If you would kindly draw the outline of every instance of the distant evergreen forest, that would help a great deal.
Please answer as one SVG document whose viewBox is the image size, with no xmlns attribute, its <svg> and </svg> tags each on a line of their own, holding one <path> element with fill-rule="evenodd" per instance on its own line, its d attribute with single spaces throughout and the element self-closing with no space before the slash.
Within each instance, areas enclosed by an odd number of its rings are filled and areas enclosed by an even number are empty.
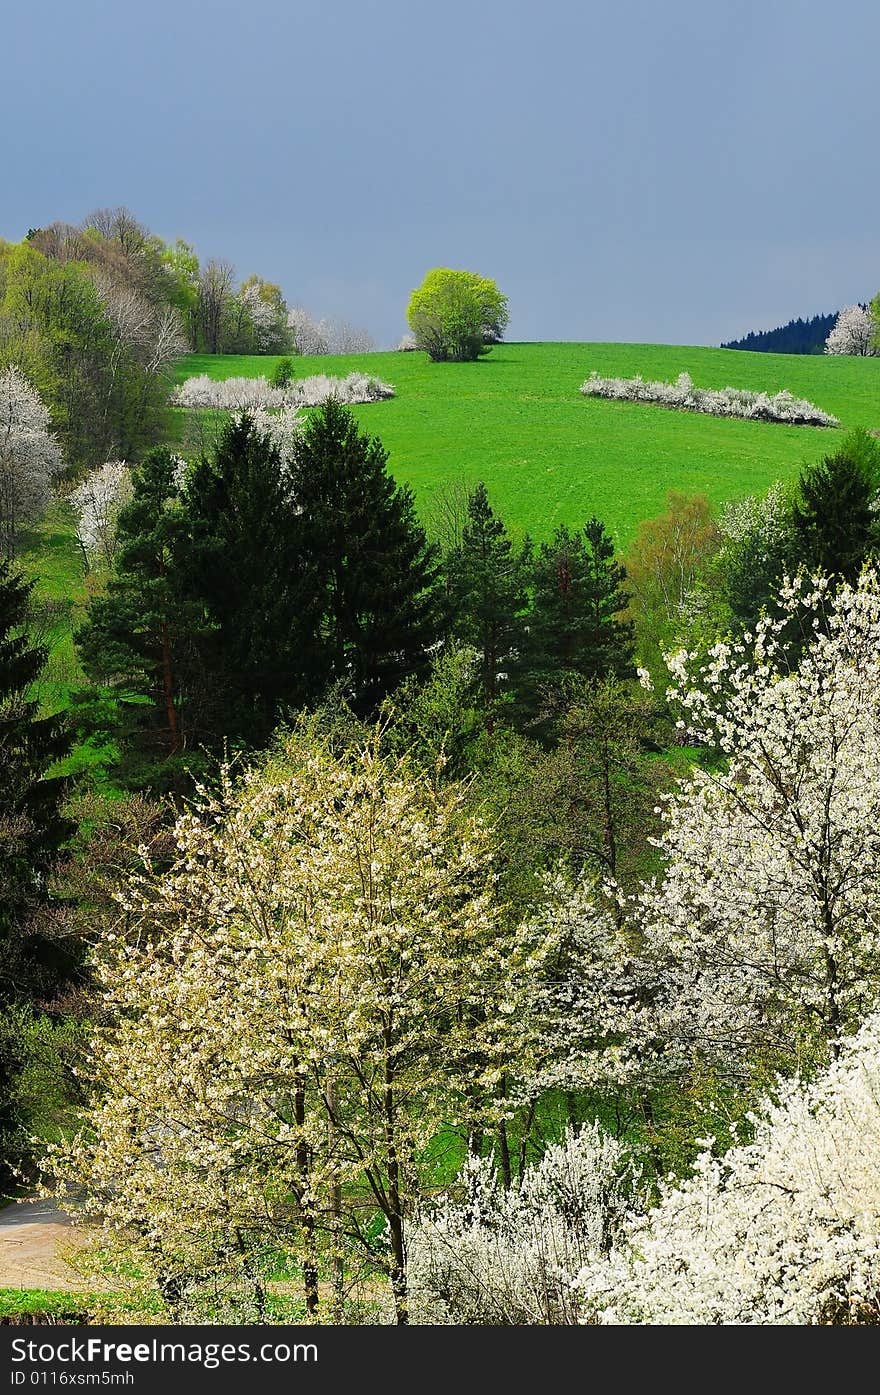
<svg viewBox="0 0 880 1395">
<path fill-rule="evenodd" d="M 768 331 L 750 332 L 743 338 L 722 344 L 721 348 L 765 352 L 796 354 L 818 354 L 823 352 L 825 343 L 837 317 L 837 312 L 825 315 L 816 315 L 807 321 L 801 318 L 793 319 L 784 325 Z"/>
</svg>

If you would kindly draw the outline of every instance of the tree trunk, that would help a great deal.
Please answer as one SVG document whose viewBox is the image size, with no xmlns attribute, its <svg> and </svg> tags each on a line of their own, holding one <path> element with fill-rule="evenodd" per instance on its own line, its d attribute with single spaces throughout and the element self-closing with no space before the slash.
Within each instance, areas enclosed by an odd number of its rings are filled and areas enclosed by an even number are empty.
<svg viewBox="0 0 880 1395">
<path fill-rule="evenodd" d="M 406 1270 L 399 1166 L 394 1127 L 394 1101 L 390 1075 L 386 1075 L 385 1110 L 385 1121 L 388 1186 L 388 1219 L 391 1238 L 392 1258 L 390 1275 L 394 1297 L 397 1325 L 407 1325 L 409 1321 Z"/>
<path fill-rule="evenodd" d="M 162 676 L 163 691 L 171 745 L 172 754 L 177 753 L 181 748 L 179 728 L 173 691 L 173 677 L 171 659 L 170 641 L 167 627 L 164 623 L 161 628 Z"/>
<path fill-rule="evenodd" d="M 319 1303 L 318 1272 L 315 1256 L 315 1223 L 309 1204 L 302 1204 L 302 1223 L 305 1242 L 305 1257 L 302 1268 L 306 1311 L 312 1319 L 316 1318 Z M 297 1143 L 296 1154 L 297 1165 L 303 1196 L 308 1193 L 310 1162 L 308 1145 L 302 1139 Z M 302 1128 L 305 1121 L 305 1089 L 303 1083 L 298 1083 L 294 1098 L 294 1116 L 297 1126 Z"/>
<path fill-rule="evenodd" d="M 511 1189 L 512 1181 L 511 1158 L 506 1118 L 501 1118 L 498 1127 L 499 1149 L 504 1187 L 507 1192 Z M 502 1100 L 507 1099 L 506 1076 L 502 1076 L 499 1091 Z"/>
</svg>

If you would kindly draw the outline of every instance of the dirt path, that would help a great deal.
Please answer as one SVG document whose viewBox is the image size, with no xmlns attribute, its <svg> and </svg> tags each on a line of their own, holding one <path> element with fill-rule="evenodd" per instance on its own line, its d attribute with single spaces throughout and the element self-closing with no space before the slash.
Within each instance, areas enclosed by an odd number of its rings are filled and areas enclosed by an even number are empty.
<svg viewBox="0 0 880 1395">
<path fill-rule="evenodd" d="M 82 1289 L 84 1281 L 60 1257 L 59 1250 L 80 1243 L 80 1238 L 69 1217 L 57 1208 L 51 1200 L 28 1199 L 0 1209 L 0 1288 L 17 1288 L 63 1290 Z"/>
</svg>

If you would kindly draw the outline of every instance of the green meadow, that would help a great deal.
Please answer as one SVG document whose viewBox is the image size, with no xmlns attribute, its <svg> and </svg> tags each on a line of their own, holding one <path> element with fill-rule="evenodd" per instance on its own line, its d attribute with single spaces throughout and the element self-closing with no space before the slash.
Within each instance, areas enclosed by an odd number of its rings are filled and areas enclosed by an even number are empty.
<svg viewBox="0 0 880 1395">
<path fill-rule="evenodd" d="M 583 398 L 578 389 L 593 368 L 606 375 L 670 379 L 687 370 L 698 386 L 789 390 L 839 417 L 842 429 L 859 425 L 880 429 L 880 358 L 766 355 L 708 348 L 626 344 L 514 343 L 497 346 L 478 364 L 432 364 L 423 353 L 388 353 L 295 359 L 296 377 L 319 372 L 342 376 L 359 368 L 394 384 L 395 399 L 352 408 L 364 429 L 382 438 L 395 477 L 413 487 L 420 510 L 427 518 L 442 492 L 485 481 L 496 509 L 514 530 L 547 539 L 559 522 L 577 526 L 594 513 L 602 518 L 623 550 L 642 520 L 662 511 L 668 489 L 705 493 L 716 504 L 763 488 L 832 449 L 840 431 L 713 418 L 656 407 Z M 69 508 L 58 502 L 31 536 L 21 560 L 48 609 L 44 623 L 51 663 L 40 694 L 47 711 L 64 708 L 83 681 L 71 635 L 83 617 L 89 588 Z M 189 355 L 176 366 L 177 381 L 201 372 L 216 378 L 269 374 L 275 358 Z M 170 408 L 167 432 L 171 443 L 184 443 L 201 414 Z M 65 769 L 102 765 L 108 753 L 103 747 L 79 746 Z"/>
<path fill-rule="evenodd" d="M 840 418 L 842 427 L 880 428 L 880 358 L 773 355 L 698 347 L 622 344 L 513 343 L 496 346 L 483 360 L 472 364 L 433 364 L 421 353 L 384 353 L 294 360 L 297 378 L 319 372 L 342 375 L 359 368 L 395 385 L 395 399 L 353 408 L 363 427 L 383 440 L 395 478 L 412 486 L 421 512 L 429 513 L 436 496 L 448 487 L 485 481 L 495 506 L 508 524 L 546 539 L 560 522 L 576 526 L 596 512 L 623 549 L 641 521 L 662 511 L 668 489 L 705 493 L 715 504 L 765 488 L 776 479 L 789 477 L 833 447 L 839 431 L 708 417 L 659 407 L 583 398 L 578 389 L 593 368 L 603 375 L 671 379 L 686 370 L 700 387 L 732 386 L 772 392 L 786 389 Z M 275 358 L 191 355 L 178 364 L 178 380 L 201 372 L 217 378 L 268 374 Z M 176 411 L 175 436 L 183 437 L 186 412 Z"/>
</svg>

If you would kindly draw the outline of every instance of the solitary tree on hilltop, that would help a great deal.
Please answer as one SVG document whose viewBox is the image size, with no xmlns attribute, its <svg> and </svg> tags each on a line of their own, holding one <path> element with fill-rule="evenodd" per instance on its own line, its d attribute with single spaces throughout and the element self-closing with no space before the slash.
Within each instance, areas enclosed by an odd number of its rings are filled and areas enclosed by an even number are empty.
<svg viewBox="0 0 880 1395">
<path fill-rule="evenodd" d="M 407 312 L 409 325 L 415 336 L 416 347 L 427 352 L 433 361 L 473 361 L 486 352 L 489 346 L 502 338 L 508 319 L 507 299 L 498 289 L 494 281 L 466 271 L 437 268 L 428 273 L 420 288 L 413 291 Z"/>
</svg>

